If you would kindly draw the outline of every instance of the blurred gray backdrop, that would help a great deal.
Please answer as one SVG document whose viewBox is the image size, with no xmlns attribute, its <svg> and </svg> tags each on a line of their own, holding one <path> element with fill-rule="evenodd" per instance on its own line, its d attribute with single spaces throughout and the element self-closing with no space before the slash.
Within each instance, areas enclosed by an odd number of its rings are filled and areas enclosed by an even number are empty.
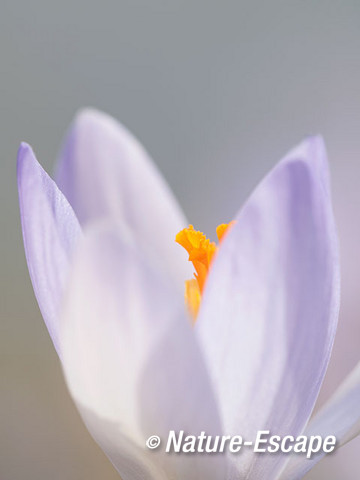
<svg viewBox="0 0 360 480">
<path fill-rule="evenodd" d="M 331 367 L 333 374 L 326 387 L 329 392 L 360 357 L 359 296 L 360 261 L 359 246 L 360 222 L 360 1 L 227 1 L 103 0 L 99 3 L 80 0 L 53 2 L 46 0 L 2 0 L 1 5 L 0 28 L 0 210 L 1 227 L 0 316 L 0 478 L 8 480 L 33 479 L 74 480 L 119 478 L 110 464 L 86 431 L 67 392 L 58 361 L 35 301 L 25 262 L 20 228 L 15 177 L 16 150 L 21 139 L 30 142 L 44 167 L 51 173 L 63 134 L 77 109 L 89 105 L 105 110 L 119 119 L 134 132 L 150 152 L 178 197 L 190 221 L 213 236 L 216 224 L 230 219 L 255 185 L 283 154 L 308 134 L 320 132 L 324 135 L 331 161 L 335 210 L 341 239 L 343 276 L 341 324 Z M 360 442 L 347 447 L 336 457 L 310 475 L 311 479 L 352 480 L 360 475 L 360 460 L 354 454 Z"/>
</svg>

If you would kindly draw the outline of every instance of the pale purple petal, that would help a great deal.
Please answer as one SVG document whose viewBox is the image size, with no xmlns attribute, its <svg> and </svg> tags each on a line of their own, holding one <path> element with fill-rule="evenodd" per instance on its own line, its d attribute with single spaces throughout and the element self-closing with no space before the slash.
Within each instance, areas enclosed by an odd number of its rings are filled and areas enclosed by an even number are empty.
<svg viewBox="0 0 360 480">
<path fill-rule="evenodd" d="M 124 432 L 121 425 L 116 421 L 107 421 L 106 418 L 99 416 L 93 410 L 89 410 L 82 405 L 78 404 L 81 415 L 87 427 L 94 438 L 100 445 L 117 470 L 121 473 L 121 480 L 168 480 L 166 473 L 162 467 L 149 455 L 144 451 L 143 446 L 138 445 L 127 435 Z"/>
<path fill-rule="evenodd" d="M 356 436 L 360 434 L 360 362 L 339 387 L 335 393 L 323 407 L 314 417 L 306 428 L 304 434 L 308 436 L 315 435 L 319 435 L 323 438 L 330 435 L 334 435 L 337 439 L 337 448 L 351 440 Z M 324 452 L 320 452 L 309 459 L 297 456 L 292 458 L 281 477 L 282 480 L 291 480 L 300 478 L 318 462 L 325 456 Z"/>
<path fill-rule="evenodd" d="M 198 478 L 215 479 L 219 477 L 224 459 L 220 456 L 207 457 L 203 455 L 165 455 L 161 452 L 146 452 L 145 443 L 148 436 L 157 434 L 165 440 L 170 429 L 187 431 L 196 434 L 202 431 L 220 433 L 218 414 L 207 373 L 190 324 L 183 307 L 183 295 L 179 295 L 170 278 L 160 270 L 154 257 L 148 254 L 147 246 L 137 242 L 129 230 L 117 227 L 93 226 L 84 236 L 77 254 L 65 304 L 62 340 L 64 372 L 71 392 L 83 416 L 85 410 L 98 419 L 97 426 L 88 425 L 95 438 L 111 458 L 124 480 L 133 479 L 125 471 L 121 451 L 117 455 L 118 432 L 130 439 L 141 451 L 143 456 L 153 461 L 167 472 L 169 478 L 176 474 L 179 478 L 188 480 Z"/>
<path fill-rule="evenodd" d="M 170 269 L 183 289 L 183 281 L 191 275 L 189 263 L 186 259 L 186 254 L 178 248 L 174 241 L 176 233 L 186 226 L 186 220 L 179 206 L 166 183 L 145 150 L 126 128 L 109 116 L 96 110 L 88 109 L 79 113 L 66 139 L 59 163 L 56 178 L 57 183 L 70 202 L 82 226 L 99 219 L 110 216 L 129 226 L 137 237 L 141 238 L 157 253 L 161 254 L 162 268 Z"/>
<path fill-rule="evenodd" d="M 59 343 L 59 310 L 70 260 L 75 245 L 81 233 L 80 227 L 74 212 L 64 196 L 53 181 L 38 163 L 30 146 L 24 143 L 20 147 L 18 153 L 17 173 L 20 209 L 25 252 L 31 279 L 37 300 L 44 319 L 56 349 L 60 355 L 61 347 Z"/>
<path fill-rule="evenodd" d="M 258 430 L 269 430 L 276 435 L 297 434 L 302 431 L 312 411 L 328 363 L 336 328 L 339 304 L 339 273 L 337 240 L 331 204 L 326 154 L 322 140 L 317 137 L 308 139 L 285 157 L 257 188 L 237 217 L 237 222 L 224 240 L 210 273 L 196 326 L 219 399 L 226 433 L 241 434 L 248 440 L 253 440 Z M 267 480 L 275 479 L 283 461 L 282 457 L 274 455 L 254 455 L 249 449 L 234 459 L 234 478 L 258 479 L 266 476 Z"/>
</svg>

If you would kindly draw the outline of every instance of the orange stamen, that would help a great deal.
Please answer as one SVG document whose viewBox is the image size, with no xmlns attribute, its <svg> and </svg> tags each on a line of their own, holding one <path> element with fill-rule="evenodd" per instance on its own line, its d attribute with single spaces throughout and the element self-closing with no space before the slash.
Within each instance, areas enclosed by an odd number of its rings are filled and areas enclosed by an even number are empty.
<svg viewBox="0 0 360 480">
<path fill-rule="evenodd" d="M 222 224 L 217 227 L 216 230 L 217 235 L 219 242 L 221 242 L 225 236 L 225 235 L 229 230 L 235 223 L 235 221 L 231 221 L 230 223 L 226 224 Z"/>
<path fill-rule="evenodd" d="M 196 231 L 191 224 L 189 227 L 182 230 L 176 235 L 176 242 L 186 249 L 189 255 L 189 261 L 192 262 L 195 269 L 195 279 L 187 280 L 185 286 L 185 301 L 191 315 L 195 322 L 200 306 L 201 298 L 207 277 L 213 260 L 218 248 L 215 242 L 211 242 L 202 232 Z M 233 221 L 228 224 L 222 224 L 218 226 L 216 230 L 219 242 L 221 242 L 231 226 L 235 223 Z"/>
</svg>

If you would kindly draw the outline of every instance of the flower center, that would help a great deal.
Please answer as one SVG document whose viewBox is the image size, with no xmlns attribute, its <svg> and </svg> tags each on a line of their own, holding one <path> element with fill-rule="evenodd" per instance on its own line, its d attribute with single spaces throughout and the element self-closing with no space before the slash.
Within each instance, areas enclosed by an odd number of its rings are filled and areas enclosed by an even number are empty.
<svg viewBox="0 0 360 480">
<path fill-rule="evenodd" d="M 201 299 L 205 284 L 211 265 L 218 248 L 215 242 L 211 242 L 204 233 L 195 230 L 192 224 L 189 227 L 182 230 L 176 235 L 175 241 L 183 247 L 189 253 L 189 261 L 192 262 L 195 269 L 194 278 L 185 282 L 185 302 L 193 319 L 194 324 L 200 307 Z M 233 225 L 234 221 L 227 224 L 222 224 L 217 227 L 216 231 L 219 242 L 221 242 L 229 228 Z"/>
</svg>

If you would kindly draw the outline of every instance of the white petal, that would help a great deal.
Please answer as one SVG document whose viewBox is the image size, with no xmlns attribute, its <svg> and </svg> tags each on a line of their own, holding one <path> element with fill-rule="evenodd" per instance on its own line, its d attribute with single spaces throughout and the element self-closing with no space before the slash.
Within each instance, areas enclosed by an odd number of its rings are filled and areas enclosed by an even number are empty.
<svg viewBox="0 0 360 480">
<path fill-rule="evenodd" d="M 151 461 L 170 475 L 186 480 L 202 478 L 211 479 L 221 478 L 223 458 L 198 455 L 163 455 L 164 447 L 158 452 L 145 451 L 145 441 L 151 435 L 158 435 L 165 441 L 169 430 L 182 430 L 195 434 L 203 431 L 220 433 L 219 419 L 208 376 L 189 321 L 184 311 L 183 296 L 178 294 L 171 281 L 157 266 L 144 247 L 135 242 L 129 231 L 105 226 L 87 233 L 79 249 L 70 283 L 64 314 L 64 329 L 62 339 L 64 347 L 64 370 L 70 390 L 85 419 L 84 409 L 97 419 L 96 425 L 89 424 L 89 428 L 98 442 L 109 455 L 124 480 L 131 479 L 123 464 L 124 456 L 118 446 L 119 433 L 132 441 L 146 461 Z"/>
<path fill-rule="evenodd" d="M 339 300 L 339 272 L 337 242 L 329 190 L 326 154 L 322 140 L 317 137 L 304 142 L 289 154 L 260 184 L 237 217 L 237 222 L 224 240 L 210 273 L 196 327 L 200 336 L 219 400 L 226 433 L 241 434 L 247 440 L 254 440 L 257 430 L 270 430 L 273 435 L 297 434 L 302 431 L 312 411 L 329 359 L 337 323 Z M 274 455 L 254 455 L 249 449 L 233 459 L 240 478 L 255 479 L 262 478 L 265 470 L 267 480 L 276 478 L 284 458 Z"/>
<path fill-rule="evenodd" d="M 30 275 L 36 297 L 45 322 L 57 351 L 61 356 L 61 346 L 59 342 L 59 311 L 68 271 L 73 251 L 77 241 L 81 234 L 81 230 L 77 219 L 71 207 L 62 193 L 36 160 L 35 156 L 30 146 L 24 143 L 19 147 L 18 158 L 18 185 L 21 219 L 25 251 Z"/>
<path fill-rule="evenodd" d="M 105 217 L 112 217 L 129 226 L 136 236 L 142 239 L 157 253 L 161 254 L 163 268 L 169 268 L 183 289 L 183 281 L 191 274 L 185 252 L 175 244 L 175 236 L 186 224 L 186 220 L 171 191 L 147 153 L 140 144 L 125 127 L 109 116 L 96 110 L 88 109 L 83 111 L 77 116 L 65 142 L 59 162 L 56 178 L 57 183 L 70 202 L 82 226 Z"/>
</svg>

